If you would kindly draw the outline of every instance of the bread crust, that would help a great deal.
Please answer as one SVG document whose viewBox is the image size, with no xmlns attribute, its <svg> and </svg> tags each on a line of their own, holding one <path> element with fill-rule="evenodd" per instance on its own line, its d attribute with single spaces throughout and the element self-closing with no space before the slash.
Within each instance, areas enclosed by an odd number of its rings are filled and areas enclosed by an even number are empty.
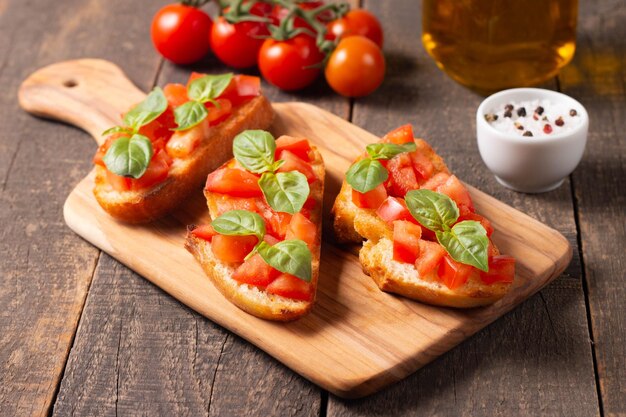
<svg viewBox="0 0 626 417">
<path fill-rule="evenodd" d="M 232 141 L 237 134 L 246 129 L 267 129 L 273 121 L 274 113 L 270 102 L 263 96 L 259 96 L 241 106 L 223 123 L 214 127 L 209 127 L 206 121 L 189 130 L 186 134 L 199 135 L 201 139 L 200 145 L 189 158 L 175 159 L 166 180 L 145 190 L 121 192 L 113 189 L 106 181 L 106 168 L 96 165 L 94 194 L 100 206 L 112 216 L 119 220 L 130 223 L 142 223 L 149 222 L 163 216 L 176 207 L 194 191 L 200 189 L 208 174 L 232 156 Z"/>
<path fill-rule="evenodd" d="M 474 270 L 465 284 L 457 289 L 451 290 L 439 281 L 435 272 L 421 278 L 413 265 L 399 262 L 393 260 L 393 229 L 377 215 L 375 210 L 359 208 L 352 201 L 352 187 L 344 180 L 341 190 L 336 199 L 332 210 L 335 236 L 339 242 L 361 242 L 365 239 L 359 253 L 359 258 L 364 272 L 371 277 L 382 291 L 394 293 L 429 304 L 459 308 L 477 307 L 491 304 L 504 296 L 510 288 L 510 284 L 498 283 L 487 285 L 481 282 L 478 272 Z M 417 148 L 432 161 L 437 172 L 450 173 L 444 162 L 424 140 L 416 139 Z"/>
<path fill-rule="evenodd" d="M 263 290 L 253 286 L 240 283 L 231 278 L 236 266 L 225 264 L 214 257 L 210 242 L 196 237 L 188 232 L 185 246 L 188 251 L 193 254 L 217 289 L 231 302 L 241 309 L 257 317 L 269 320 L 280 321 L 291 321 L 306 315 L 311 309 L 314 303 L 319 275 L 322 224 L 321 220 L 325 174 L 324 164 L 320 152 L 312 145 L 311 158 L 311 165 L 318 180 L 310 185 L 310 196 L 315 199 L 317 203 L 311 213 L 310 220 L 317 226 L 316 241 L 311 249 L 312 257 L 312 278 L 310 282 L 313 289 L 313 297 L 311 301 L 299 301 L 268 293 Z M 223 196 L 204 190 L 212 220 L 218 216 L 218 201 Z"/>
</svg>

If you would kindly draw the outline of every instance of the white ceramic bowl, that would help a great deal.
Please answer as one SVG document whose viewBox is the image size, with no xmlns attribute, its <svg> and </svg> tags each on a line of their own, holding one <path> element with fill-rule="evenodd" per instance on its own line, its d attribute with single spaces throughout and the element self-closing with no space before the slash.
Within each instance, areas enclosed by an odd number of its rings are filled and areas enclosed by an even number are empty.
<svg viewBox="0 0 626 417">
<path fill-rule="evenodd" d="M 564 180 L 578 165 L 583 155 L 586 143 L 589 122 L 586 110 L 579 102 L 566 95 L 554 91 L 534 88 L 518 88 L 501 91 L 486 98 L 478 108 L 476 116 L 477 140 L 480 154 L 485 164 L 501 184 L 516 191 L 531 193 L 538 193 L 552 190 L 560 186 Z M 490 125 L 485 119 L 485 114 L 503 107 L 508 103 L 547 98 L 552 103 L 564 103 L 568 108 L 575 109 L 582 121 L 573 129 L 569 131 L 543 136 L 526 137 L 501 131 Z"/>
</svg>

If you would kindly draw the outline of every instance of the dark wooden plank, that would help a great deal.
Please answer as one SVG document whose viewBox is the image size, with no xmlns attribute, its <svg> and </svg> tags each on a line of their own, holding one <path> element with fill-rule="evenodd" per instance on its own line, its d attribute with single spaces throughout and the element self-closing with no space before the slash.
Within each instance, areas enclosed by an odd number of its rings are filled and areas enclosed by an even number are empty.
<svg viewBox="0 0 626 417">
<path fill-rule="evenodd" d="M 587 288 L 602 407 L 605 415 L 626 415 L 626 290 L 625 279 L 626 227 L 624 181 L 626 177 L 626 142 L 623 135 L 626 130 L 626 41 L 626 6 L 623 1 L 607 1 L 581 2 L 576 56 L 572 64 L 565 68 L 560 77 L 562 91 L 576 98 L 586 106 L 590 117 L 590 129 L 586 153 L 579 167 L 572 175 L 576 198 L 586 284 Z"/>
<path fill-rule="evenodd" d="M 399 384 L 363 400 L 349 402 L 330 397 L 328 416 L 373 415 L 564 415 L 581 416 L 598 415 L 598 410 L 579 259 L 575 258 L 565 274 L 517 309 L 444 356 Z M 365 6 L 377 14 L 385 24 L 388 73 L 382 89 L 366 99 L 357 101 L 353 111 L 355 123 L 379 134 L 404 123 L 413 123 L 417 134 L 430 141 L 446 160 L 450 168 L 466 181 L 559 230 L 576 246 L 576 229 L 569 183 L 553 192 L 541 195 L 516 194 L 499 186 L 480 160 L 475 143 L 475 111 L 482 98 L 458 85 L 438 70 L 421 45 L 420 36 L 421 9 L 419 3 L 407 1 L 398 3 L 368 1 Z"/>
<path fill-rule="evenodd" d="M 35 119 L 19 109 L 17 102 L 17 89 L 21 80 L 38 68 L 59 60 L 95 55 L 118 60 L 136 81 L 139 75 L 153 73 L 158 61 L 153 55 L 141 56 L 147 49 L 146 28 L 134 25 L 134 18 L 144 7 L 113 0 L 105 8 L 102 2 L 69 1 L 37 5 L 27 2 L 0 1 L 0 83 L 4 86 L 0 98 L 0 176 L 0 238 L 0 303 L 3 307 L 0 316 L 0 415 L 46 415 L 53 400 L 72 342 L 98 255 L 97 251 L 66 228 L 62 218 L 62 205 L 70 190 L 90 169 L 90 156 L 95 150 L 95 144 L 91 138 L 75 129 Z"/>
</svg>

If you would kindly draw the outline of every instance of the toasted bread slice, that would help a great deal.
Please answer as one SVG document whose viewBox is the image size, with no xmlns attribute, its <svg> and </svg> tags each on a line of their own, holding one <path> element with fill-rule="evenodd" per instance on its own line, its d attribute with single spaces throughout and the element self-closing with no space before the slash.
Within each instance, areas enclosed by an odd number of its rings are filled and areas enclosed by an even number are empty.
<svg viewBox="0 0 626 417">
<path fill-rule="evenodd" d="M 175 133 L 175 134 L 196 135 L 200 137 L 200 144 L 187 159 L 175 159 L 166 180 L 145 190 L 135 191 L 117 191 L 106 182 L 106 169 L 100 166 L 96 166 L 94 194 L 99 204 L 112 216 L 120 220 L 131 223 L 142 223 L 151 221 L 165 215 L 177 206 L 195 190 L 199 190 L 208 174 L 232 156 L 232 141 L 237 134 L 246 129 L 267 129 L 273 120 L 274 114 L 271 104 L 264 96 L 259 96 L 237 108 L 229 118 L 219 125 L 210 128 L 206 120 L 188 131 Z"/>
<path fill-rule="evenodd" d="M 352 188 L 345 180 L 335 201 L 332 212 L 334 217 L 334 229 L 337 239 L 342 242 L 361 242 L 365 239 L 358 255 L 364 272 L 370 276 L 383 291 L 399 294 L 412 299 L 435 305 L 460 308 L 476 307 L 491 304 L 504 296 L 510 288 L 510 283 L 497 283 L 486 285 L 481 281 L 477 270 L 473 270 L 465 284 L 453 290 L 443 284 L 435 271 L 421 277 L 414 265 L 393 260 L 393 228 L 377 215 L 376 210 L 360 208 L 352 202 Z M 416 138 L 417 149 L 433 163 L 436 172 L 450 173 L 444 162 L 425 141 Z M 498 251 L 494 246 L 493 250 L 497 255 Z"/>
<path fill-rule="evenodd" d="M 319 274 L 320 253 L 321 245 L 321 218 L 325 172 L 324 165 L 321 155 L 314 146 L 311 146 L 311 165 L 318 180 L 310 184 L 310 195 L 317 203 L 311 212 L 310 219 L 317 227 L 316 240 L 311 250 L 312 258 L 312 278 L 310 282 L 313 292 L 313 298 L 309 301 L 296 300 L 268 293 L 262 289 L 251 285 L 240 283 L 232 278 L 234 272 L 237 265 L 227 264 L 217 259 L 212 252 L 210 242 L 196 237 L 188 233 L 185 246 L 188 251 L 193 254 L 215 286 L 226 298 L 242 310 L 260 318 L 277 321 L 289 321 L 297 319 L 308 313 L 314 304 Z M 213 219 L 222 214 L 220 206 L 226 196 L 204 190 L 210 214 Z"/>
</svg>

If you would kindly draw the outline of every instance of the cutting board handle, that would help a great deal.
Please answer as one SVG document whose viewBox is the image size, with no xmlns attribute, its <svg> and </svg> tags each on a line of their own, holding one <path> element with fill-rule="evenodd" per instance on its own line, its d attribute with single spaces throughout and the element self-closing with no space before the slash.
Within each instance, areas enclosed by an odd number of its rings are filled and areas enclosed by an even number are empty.
<svg viewBox="0 0 626 417">
<path fill-rule="evenodd" d="M 53 64 L 40 69 L 32 74 L 21 84 L 18 94 L 20 105 L 27 111 L 38 116 L 62 121 L 76 126 L 90 133 L 99 144 L 103 141 L 101 133 L 107 128 L 121 123 L 121 114 L 128 110 L 128 104 L 140 102 L 146 96 L 126 76 L 120 68 L 108 61 L 96 59 L 81 59 Z"/>
</svg>

